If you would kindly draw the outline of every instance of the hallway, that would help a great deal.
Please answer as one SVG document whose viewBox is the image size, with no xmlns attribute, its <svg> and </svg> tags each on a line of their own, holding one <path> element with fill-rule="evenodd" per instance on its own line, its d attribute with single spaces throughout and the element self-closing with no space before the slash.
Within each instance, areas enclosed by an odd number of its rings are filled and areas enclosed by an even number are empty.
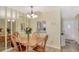
<svg viewBox="0 0 79 59">
<path fill-rule="evenodd" d="M 78 43 L 73 40 L 66 40 L 66 46 L 64 47 L 62 47 L 62 52 L 79 52 L 79 45 L 77 44 Z"/>
</svg>

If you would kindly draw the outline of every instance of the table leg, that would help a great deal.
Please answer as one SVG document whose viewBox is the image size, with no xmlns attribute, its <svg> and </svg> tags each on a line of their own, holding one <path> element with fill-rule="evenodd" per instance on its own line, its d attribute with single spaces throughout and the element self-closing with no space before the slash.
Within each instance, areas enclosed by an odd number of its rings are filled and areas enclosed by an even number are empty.
<svg viewBox="0 0 79 59">
<path fill-rule="evenodd" d="M 29 45 L 26 46 L 26 50 L 28 53 L 29 49 Z"/>
<path fill-rule="evenodd" d="M 28 37 L 28 39 L 27 50 L 28 53 L 29 49 L 29 33 L 27 37 Z"/>
</svg>

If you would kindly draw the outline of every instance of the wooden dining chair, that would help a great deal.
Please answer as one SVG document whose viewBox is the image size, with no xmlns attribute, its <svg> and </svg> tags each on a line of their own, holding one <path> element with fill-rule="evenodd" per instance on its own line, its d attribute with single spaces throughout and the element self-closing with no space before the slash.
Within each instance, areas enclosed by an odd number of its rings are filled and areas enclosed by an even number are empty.
<svg viewBox="0 0 79 59">
<path fill-rule="evenodd" d="M 39 40 L 40 38 L 40 34 L 35 32 L 35 33 L 32 34 L 32 39 L 34 39 Z"/>
<path fill-rule="evenodd" d="M 11 38 L 11 45 L 13 48 L 13 50 L 18 52 L 19 51 L 15 38 L 16 40 L 15 36 L 12 35 Z"/>
<path fill-rule="evenodd" d="M 33 45 L 30 47 L 34 48 L 37 44 L 34 44 L 40 40 L 40 36 L 39 33 L 34 32 L 31 37 L 29 41 L 31 41 L 28 43 Z"/>
<path fill-rule="evenodd" d="M 46 43 L 48 39 L 48 35 L 47 34 L 44 38 L 44 40 L 41 45 L 38 45 L 32 49 L 35 51 L 40 52 L 45 52 L 46 44 Z"/>
<path fill-rule="evenodd" d="M 10 45 L 15 48 L 14 48 L 16 51 L 20 51 L 20 52 L 26 51 L 26 46 L 25 46 L 18 42 L 16 42 L 16 40 L 19 40 L 23 38 L 19 37 L 19 33 L 14 33 L 11 39 L 12 40 L 12 44 Z M 19 37 L 19 38 L 18 37 Z"/>
</svg>

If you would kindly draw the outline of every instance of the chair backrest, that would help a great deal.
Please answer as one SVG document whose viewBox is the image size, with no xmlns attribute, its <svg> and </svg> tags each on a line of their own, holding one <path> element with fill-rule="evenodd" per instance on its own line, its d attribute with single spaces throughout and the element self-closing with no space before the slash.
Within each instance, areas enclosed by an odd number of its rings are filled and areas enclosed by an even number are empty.
<svg viewBox="0 0 79 59">
<path fill-rule="evenodd" d="M 36 32 L 32 34 L 32 38 L 36 40 L 40 39 L 40 37 L 39 33 L 36 33 Z"/>
<path fill-rule="evenodd" d="M 48 35 L 44 35 L 46 36 L 44 37 L 42 42 L 39 44 L 45 49 L 48 38 Z"/>
<path fill-rule="evenodd" d="M 14 37 L 13 42 L 13 43 L 15 47 L 15 49 L 19 50 L 17 51 L 22 51 L 22 47 L 21 43 L 19 43 L 21 40 L 22 39 L 23 39 L 19 33 L 17 32 L 16 31 L 13 35 L 13 39 Z M 20 41 L 18 42 L 16 42 L 16 41 Z"/>
<path fill-rule="evenodd" d="M 17 48 L 21 45 L 18 46 L 16 41 L 17 37 L 14 35 L 11 36 L 11 41 L 13 45 L 15 50 L 18 51 L 19 51 L 19 48 Z M 21 50 L 21 49 L 20 48 L 20 50 Z"/>
<path fill-rule="evenodd" d="M 16 31 L 13 35 L 17 37 L 21 35 L 17 32 Z"/>
<path fill-rule="evenodd" d="M 45 40 L 44 43 L 44 47 L 45 49 L 46 45 L 48 39 L 48 35 L 46 35 L 44 39 Z"/>
</svg>

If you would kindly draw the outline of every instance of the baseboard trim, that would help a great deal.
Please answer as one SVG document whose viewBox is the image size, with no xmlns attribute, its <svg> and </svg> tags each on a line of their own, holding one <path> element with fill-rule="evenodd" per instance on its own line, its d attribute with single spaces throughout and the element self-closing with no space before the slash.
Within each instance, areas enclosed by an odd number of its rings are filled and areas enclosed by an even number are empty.
<svg viewBox="0 0 79 59">
<path fill-rule="evenodd" d="M 61 46 L 59 50 L 59 48 L 48 45 L 46 47 L 52 48 L 58 50 L 60 53 L 61 50 Z"/>
<path fill-rule="evenodd" d="M 60 48 L 50 45 L 45 45 L 48 47 L 56 48 L 57 49 L 61 49 L 61 45 Z"/>
</svg>

